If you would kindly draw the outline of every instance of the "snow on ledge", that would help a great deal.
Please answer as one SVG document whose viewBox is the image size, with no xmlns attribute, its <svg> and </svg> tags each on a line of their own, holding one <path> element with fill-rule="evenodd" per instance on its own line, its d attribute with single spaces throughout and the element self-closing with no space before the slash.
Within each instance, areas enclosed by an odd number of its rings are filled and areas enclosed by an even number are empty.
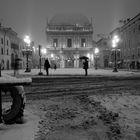
<svg viewBox="0 0 140 140">
<path fill-rule="evenodd" d="M 2 77 L 0 77 L 0 84 L 3 83 L 1 84 L 8 83 L 12 83 L 10 84 L 14 83 L 12 84 L 17 83 L 22 83 L 20 84 L 24 83 L 28 83 L 27 84 L 32 82 L 32 79 L 30 78 L 20 78 L 12 77 L 8 75 L 2 75 Z"/>
</svg>

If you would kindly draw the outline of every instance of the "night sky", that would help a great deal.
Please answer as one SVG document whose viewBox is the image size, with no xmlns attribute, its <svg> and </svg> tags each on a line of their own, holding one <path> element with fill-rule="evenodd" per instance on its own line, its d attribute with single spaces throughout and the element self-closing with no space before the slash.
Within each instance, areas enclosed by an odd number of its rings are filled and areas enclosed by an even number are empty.
<svg viewBox="0 0 140 140">
<path fill-rule="evenodd" d="M 19 37 L 23 38 L 26 34 L 30 35 L 32 40 L 35 41 L 35 45 L 41 44 L 44 45 L 46 44 L 45 36 L 45 32 L 46 22 L 47 17 L 50 19 L 52 16 L 58 13 L 75 12 L 81 13 L 86 16 L 90 19 L 92 17 L 93 21 L 94 33 L 94 40 L 98 40 L 100 38 L 97 38 L 97 34 L 106 34 L 108 33 L 118 26 L 119 26 L 119 22 L 117 22 L 121 19 L 124 19 L 131 18 L 137 15 L 140 11 L 140 0 L 0 0 L 0 22 L 1 20 L 3 26 L 13 27 L 11 28 L 18 33 Z"/>
</svg>

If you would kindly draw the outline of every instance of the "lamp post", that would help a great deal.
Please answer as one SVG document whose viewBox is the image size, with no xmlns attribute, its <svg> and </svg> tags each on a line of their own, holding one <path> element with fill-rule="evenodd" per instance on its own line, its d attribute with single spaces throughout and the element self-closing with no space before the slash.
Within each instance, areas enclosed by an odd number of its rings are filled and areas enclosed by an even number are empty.
<svg viewBox="0 0 140 140">
<path fill-rule="evenodd" d="M 25 72 L 31 72 L 31 69 L 29 67 L 29 55 L 33 54 L 32 53 L 32 49 L 31 51 L 30 46 L 31 40 L 30 42 L 30 37 L 26 35 L 24 39 L 24 41 L 26 45 L 26 49 L 24 51 L 23 49 L 23 54 L 27 55 L 26 56 L 26 68 Z"/>
<path fill-rule="evenodd" d="M 99 50 L 98 48 L 95 48 L 94 52 L 95 56 L 94 59 L 95 57 L 95 68 L 97 71 L 97 61 Z"/>
<path fill-rule="evenodd" d="M 42 52 L 41 45 L 37 46 L 39 47 L 39 61 L 40 73 L 39 71 L 38 75 L 43 75 L 43 73 L 41 71 L 41 60 Z"/>
<path fill-rule="evenodd" d="M 118 72 L 117 67 L 117 59 L 116 52 L 117 52 L 116 48 L 120 40 L 118 36 L 116 35 L 115 35 L 112 40 L 112 46 L 114 49 L 114 65 L 113 72 Z"/>
</svg>

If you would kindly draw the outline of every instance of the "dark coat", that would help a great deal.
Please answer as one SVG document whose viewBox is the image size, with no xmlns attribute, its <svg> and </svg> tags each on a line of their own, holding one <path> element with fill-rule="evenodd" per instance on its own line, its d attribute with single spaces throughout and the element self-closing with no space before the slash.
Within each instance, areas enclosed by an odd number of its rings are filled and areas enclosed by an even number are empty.
<svg viewBox="0 0 140 140">
<path fill-rule="evenodd" d="M 14 65 L 14 69 L 17 70 L 19 69 L 19 61 L 16 57 Z"/>
<path fill-rule="evenodd" d="M 88 61 L 86 59 L 84 63 L 83 61 L 83 69 L 88 69 Z"/>
<path fill-rule="evenodd" d="M 49 59 L 46 59 L 44 65 L 45 70 L 46 69 L 50 68 L 50 64 L 48 60 Z"/>
</svg>

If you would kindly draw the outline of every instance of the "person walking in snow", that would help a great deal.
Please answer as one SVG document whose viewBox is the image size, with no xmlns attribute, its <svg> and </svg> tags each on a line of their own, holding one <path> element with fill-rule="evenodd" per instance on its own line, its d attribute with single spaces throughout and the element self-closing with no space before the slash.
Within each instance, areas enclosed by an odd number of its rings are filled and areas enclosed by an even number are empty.
<svg viewBox="0 0 140 140">
<path fill-rule="evenodd" d="M 85 69 L 85 76 L 89 75 L 88 74 L 88 60 L 86 58 L 85 61 L 83 63 L 83 69 Z"/>
<path fill-rule="evenodd" d="M 50 64 L 48 59 L 46 59 L 44 65 L 44 69 L 46 70 L 46 74 L 48 77 L 49 73 Z"/>
</svg>

